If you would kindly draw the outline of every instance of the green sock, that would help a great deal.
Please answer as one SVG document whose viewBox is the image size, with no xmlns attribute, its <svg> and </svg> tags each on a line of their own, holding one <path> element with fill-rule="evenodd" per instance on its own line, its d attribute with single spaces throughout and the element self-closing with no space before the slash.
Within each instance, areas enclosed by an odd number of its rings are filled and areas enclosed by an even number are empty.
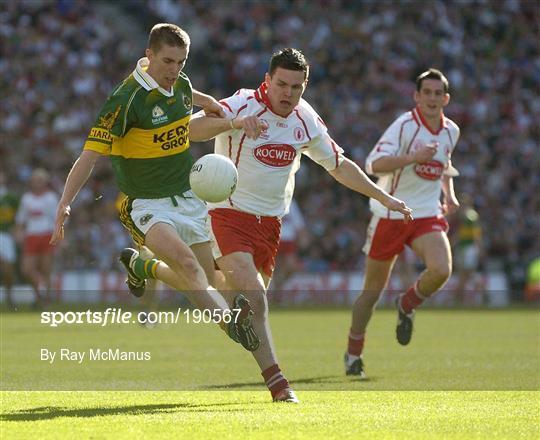
<svg viewBox="0 0 540 440">
<path fill-rule="evenodd" d="M 159 260 L 153 259 L 145 260 L 139 257 L 134 261 L 132 269 L 135 274 L 142 279 L 146 279 L 150 278 L 152 279 L 156 279 L 156 270 Z"/>
</svg>

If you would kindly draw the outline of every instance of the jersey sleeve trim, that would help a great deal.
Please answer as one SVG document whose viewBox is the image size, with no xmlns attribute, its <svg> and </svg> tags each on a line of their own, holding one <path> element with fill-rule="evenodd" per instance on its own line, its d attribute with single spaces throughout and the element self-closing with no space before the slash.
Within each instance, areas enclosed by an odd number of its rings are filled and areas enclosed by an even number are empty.
<svg viewBox="0 0 540 440">
<path fill-rule="evenodd" d="M 126 108 L 124 114 L 124 118 L 122 128 L 121 136 L 123 136 L 124 135 L 126 131 L 128 115 L 131 104 L 136 95 L 138 91 L 142 89 L 142 86 L 138 86 L 132 93 L 127 103 Z"/>
<path fill-rule="evenodd" d="M 294 110 L 297 116 L 300 120 L 301 121 L 306 132 L 306 133 L 307 136 L 310 142 L 312 139 L 311 135 L 310 135 L 306 124 L 304 120 L 300 115 L 297 109 Z"/>
</svg>

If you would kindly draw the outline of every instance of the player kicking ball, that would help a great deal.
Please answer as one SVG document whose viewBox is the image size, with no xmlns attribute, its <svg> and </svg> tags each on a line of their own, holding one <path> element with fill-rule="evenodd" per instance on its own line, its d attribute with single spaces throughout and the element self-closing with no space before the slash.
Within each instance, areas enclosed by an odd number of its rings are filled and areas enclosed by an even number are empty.
<svg viewBox="0 0 540 440">
<path fill-rule="evenodd" d="M 371 199 L 370 204 L 373 216 L 367 230 L 367 240 L 363 250 L 367 254 L 363 290 L 354 305 L 345 361 L 346 374 L 364 378 L 365 374 L 362 356 L 367 326 L 381 294 L 386 286 L 396 259 L 406 246 L 410 247 L 424 263 L 426 268 L 415 282 L 396 301 L 398 320 L 396 328 L 396 337 L 399 344 L 408 345 L 412 336 L 415 311 L 424 301 L 442 288 L 451 274 L 452 262 L 450 245 L 447 236 L 448 224 L 443 214 L 455 212 L 460 207 L 454 192 L 452 176 L 457 174 L 451 163 L 451 157 L 460 134 L 458 126 L 444 115 L 443 110 L 450 100 L 448 81 L 442 73 L 435 69 L 430 69 L 417 77 L 414 98 L 417 107 L 397 118 L 389 127 L 377 143 L 366 160 L 366 171 L 379 177 L 378 186 L 403 201 L 414 211 L 415 220 L 406 223 L 377 200 Z M 443 204 L 439 203 L 442 190 Z"/>
<path fill-rule="evenodd" d="M 221 101 L 228 121 L 195 114 L 189 128 L 203 135 L 199 140 L 215 138 L 215 152 L 231 159 L 238 169 L 238 186 L 230 198 L 220 203 L 209 204 L 207 224 L 212 242 L 213 255 L 232 290 L 243 292 L 251 303 L 254 313 L 253 326 L 260 339 L 260 345 L 253 355 L 274 401 L 296 403 L 298 400 L 278 362 L 268 318 L 268 303 L 266 294 L 272 277 L 280 239 L 281 219 L 289 210 L 294 190 L 294 177 L 300 166 L 301 157 L 305 155 L 317 163 L 341 184 L 359 193 L 375 198 L 386 208 L 407 219 L 411 219 L 411 211 L 405 204 L 374 184 L 355 163 L 345 157 L 342 150 L 330 136 L 326 126 L 318 114 L 302 97 L 308 82 L 309 66 L 303 54 L 296 49 L 286 48 L 273 55 L 263 82 L 258 89 L 241 89 L 231 96 Z M 234 126 L 237 120 L 244 120 L 244 130 L 239 130 Z"/>
</svg>

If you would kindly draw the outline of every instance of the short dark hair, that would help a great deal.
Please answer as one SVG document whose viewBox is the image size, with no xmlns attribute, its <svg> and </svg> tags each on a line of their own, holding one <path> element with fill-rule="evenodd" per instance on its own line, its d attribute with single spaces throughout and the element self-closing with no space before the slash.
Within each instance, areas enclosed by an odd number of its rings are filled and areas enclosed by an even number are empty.
<svg viewBox="0 0 540 440">
<path fill-rule="evenodd" d="M 148 40 L 148 47 L 156 52 L 160 50 L 163 45 L 167 45 L 182 48 L 189 47 L 190 43 L 190 38 L 186 31 L 174 24 L 166 23 L 158 23 L 151 29 Z"/>
<path fill-rule="evenodd" d="M 443 84 L 445 93 L 449 93 L 449 83 L 447 79 L 444 75 L 439 69 L 431 68 L 426 71 L 420 74 L 416 79 L 416 90 L 420 92 L 423 80 L 427 79 L 431 79 L 440 80 Z"/>
<path fill-rule="evenodd" d="M 269 72 L 271 77 L 278 67 L 289 70 L 301 71 L 304 72 L 304 80 L 309 76 L 309 64 L 303 53 L 299 50 L 292 48 L 286 48 L 274 53 L 270 59 Z"/>
</svg>

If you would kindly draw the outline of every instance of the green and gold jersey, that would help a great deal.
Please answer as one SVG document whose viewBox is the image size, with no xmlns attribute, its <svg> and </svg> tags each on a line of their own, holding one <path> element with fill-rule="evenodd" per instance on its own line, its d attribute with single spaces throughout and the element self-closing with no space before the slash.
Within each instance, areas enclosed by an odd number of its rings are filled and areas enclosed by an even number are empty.
<svg viewBox="0 0 540 440">
<path fill-rule="evenodd" d="M 17 197 L 13 194 L 6 192 L 0 195 L 0 232 L 5 232 L 10 230 L 14 226 L 15 222 L 16 212 L 18 207 L 19 201 Z"/>
<path fill-rule="evenodd" d="M 84 150 L 92 150 L 110 156 L 119 189 L 131 198 L 161 198 L 181 194 L 189 189 L 189 172 L 193 163 L 193 158 L 189 149 L 188 129 L 192 110 L 192 87 L 188 77 L 181 72 L 171 91 L 162 90 L 145 71 L 142 59 L 138 64 L 134 72 L 119 85 L 105 103 L 94 126 L 91 130 L 84 146 Z"/>
<path fill-rule="evenodd" d="M 458 246 L 464 246 L 469 245 L 474 243 L 481 238 L 481 229 L 479 221 L 479 215 L 475 210 L 471 208 L 467 208 L 463 213 L 460 220 L 460 224 L 458 230 Z"/>
</svg>

